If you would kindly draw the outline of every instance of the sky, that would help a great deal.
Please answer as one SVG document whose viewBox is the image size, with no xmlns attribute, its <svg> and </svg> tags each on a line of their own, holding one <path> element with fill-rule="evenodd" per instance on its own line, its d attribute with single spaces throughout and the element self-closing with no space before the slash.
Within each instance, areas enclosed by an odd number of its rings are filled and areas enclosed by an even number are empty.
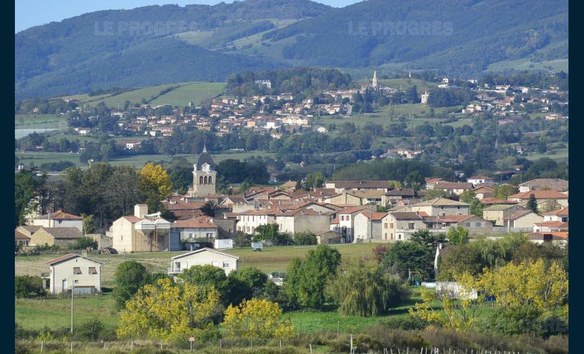
<svg viewBox="0 0 584 354">
<path fill-rule="evenodd" d="M 55 21 L 60 21 L 64 19 L 95 11 L 111 9 L 131 9 L 142 6 L 170 4 L 176 4 L 182 6 L 189 4 L 206 4 L 211 5 L 223 2 L 219 0 L 117 0 L 15 0 L 15 32 L 19 32 L 31 27 L 44 24 Z M 343 7 L 353 3 L 359 2 L 361 0 L 318 0 L 318 2 L 335 7 Z M 233 2 L 230 0 L 223 0 L 227 3 Z"/>
</svg>

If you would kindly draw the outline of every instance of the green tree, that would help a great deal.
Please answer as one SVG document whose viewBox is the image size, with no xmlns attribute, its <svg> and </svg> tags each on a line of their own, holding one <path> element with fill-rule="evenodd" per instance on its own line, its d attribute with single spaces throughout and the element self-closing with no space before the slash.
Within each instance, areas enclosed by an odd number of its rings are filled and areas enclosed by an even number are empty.
<svg viewBox="0 0 584 354">
<path fill-rule="evenodd" d="M 36 170 L 23 170 L 16 173 L 15 180 L 15 220 L 14 218 L 15 225 L 24 225 L 26 215 L 36 209 L 39 201 L 34 199 L 40 196 L 40 191 L 46 181 L 46 175 L 38 176 Z"/>
<path fill-rule="evenodd" d="M 209 291 L 214 288 L 221 295 L 219 296 L 226 294 L 227 284 L 227 277 L 223 269 L 210 265 L 196 265 L 190 267 L 182 272 L 178 277 L 186 283 L 189 283 L 198 286 L 200 291 Z"/>
<path fill-rule="evenodd" d="M 244 300 L 248 300 L 252 298 L 260 298 L 264 296 L 263 292 L 266 286 L 266 282 L 268 281 L 268 276 L 256 268 L 251 267 L 249 268 L 239 269 L 233 272 L 231 272 L 227 278 L 227 291 L 228 303 L 232 305 L 238 305 Z"/>
<path fill-rule="evenodd" d="M 128 300 L 132 298 L 143 285 L 146 284 L 148 274 L 145 267 L 141 264 L 135 261 L 125 261 L 117 266 L 114 276 L 114 285 L 113 296 L 117 309 L 122 309 Z"/>
<path fill-rule="evenodd" d="M 527 209 L 528 209 L 537 214 L 538 212 L 538 205 L 537 200 L 534 194 L 532 194 L 534 193 L 530 194 L 528 201 L 526 205 Z"/>
<path fill-rule="evenodd" d="M 461 226 L 456 226 L 458 227 L 450 227 L 448 231 L 447 236 L 449 243 L 456 245 L 461 244 L 465 244 L 469 242 L 469 231 Z"/>
<path fill-rule="evenodd" d="M 318 309 L 322 309 L 327 302 L 327 297 L 325 291 L 326 282 L 336 275 L 337 269 L 341 262 L 341 255 L 338 250 L 325 245 L 320 245 L 314 250 L 310 250 L 307 254 L 304 260 L 296 259 L 289 264 L 287 274 L 285 280 L 285 292 L 292 307 L 297 307 Z"/>
<path fill-rule="evenodd" d="M 201 208 L 201 210 L 205 215 L 213 217 L 215 216 L 215 212 L 214 208 L 215 206 L 215 202 L 213 201 L 207 201 Z"/>
<path fill-rule="evenodd" d="M 366 317 L 382 315 L 388 313 L 390 309 L 395 307 L 408 298 L 410 292 L 402 284 L 398 278 L 381 271 L 375 267 L 366 266 L 362 259 L 356 263 L 349 262 L 343 264 L 335 277 L 331 279 L 326 288 L 327 293 L 337 306 L 340 314 L 346 316 L 359 316 Z"/>
<path fill-rule="evenodd" d="M 508 184 L 501 184 L 496 187 L 495 186 L 494 197 L 496 198 L 506 200 L 508 196 L 515 194 L 518 190 L 515 186 Z"/>
<path fill-rule="evenodd" d="M 33 276 L 25 275 L 23 276 L 15 276 L 15 296 L 18 298 L 30 298 L 44 296 L 46 293 L 43 287 L 42 280 L 39 276 Z"/>
<path fill-rule="evenodd" d="M 411 280 L 412 278 L 421 277 L 419 280 L 431 279 L 433 272 L 433 267 L 432 263 L 433 259 L 428 251 L 428 248 L 419 243 L 408 241 L 402 241 L 393 245 L 383 257 L 381 264 L 382 268 L 387 272 L 398 276 L 404 280 Z"/>
</svg>

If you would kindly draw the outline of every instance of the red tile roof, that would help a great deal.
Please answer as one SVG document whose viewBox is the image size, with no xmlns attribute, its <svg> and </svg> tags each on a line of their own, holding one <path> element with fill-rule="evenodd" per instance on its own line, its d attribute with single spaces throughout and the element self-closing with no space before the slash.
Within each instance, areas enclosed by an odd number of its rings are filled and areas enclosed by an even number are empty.
<svg viewBox="0 0 584 354">
<path fill-rule="evenodd" d="M 567 195 L 557 191 L 551 190 L 531 190 L 533 191 L 524 192 L 515 194 L 508 197 L 508 199 L 515 199 L 528 200 L 532 193 L 536 199 L 568 199 Z"/>
<path fill-rule="evenodd" d="M 84 219 L 80 216 L 75 215 L 67 213 L 61 210 L 58 210 L 58 211 L 44 215 L 36 217 L 35 219 L 39 219 L 40 220 L 44 219 L 63 220 L 80 220 Z"/>
<path fill-rule="evenodd" d="M 144 219 L 133 216 L 124 216 L 122 217 L 128 221 L 133 224 L 142 220 Z"/>
<path fill-rule="evenodd" d="M 15 240 L 30 240 L 30 237 L 19 231 L 20 230 L 15 230 Z"/>
</svg>

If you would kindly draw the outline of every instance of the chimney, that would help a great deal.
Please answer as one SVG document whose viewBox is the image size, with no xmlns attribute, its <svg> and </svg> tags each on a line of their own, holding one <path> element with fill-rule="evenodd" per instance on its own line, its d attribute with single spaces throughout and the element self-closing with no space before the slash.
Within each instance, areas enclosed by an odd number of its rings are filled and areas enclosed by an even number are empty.
<svg viewBox="0 0 584 354">
<path fill-rule="evenodd" d="M 147 204 L 136 204 L 134 208 L 134 216 L 140 218 L 144 218 L 144 216 L 148 214 L 148 208 Z"/>
</svg>

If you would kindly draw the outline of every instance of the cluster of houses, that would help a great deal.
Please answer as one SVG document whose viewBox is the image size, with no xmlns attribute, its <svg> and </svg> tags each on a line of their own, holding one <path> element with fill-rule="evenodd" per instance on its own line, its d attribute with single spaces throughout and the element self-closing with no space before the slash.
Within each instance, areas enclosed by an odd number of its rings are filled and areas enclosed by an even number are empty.
<svg viewBox="0 0 584 354">
<path fill-rule="evenodd" d="M 475 234 L 518 232 L 533 233 L 535 237 L 566 241 L 568 232 L 568 181 L 557 179 L 537 179 L 520 184 L 518 193 L 510 195 L 505 199 L 495 199 L 495 184 L 492 178 L 485 176 L 472 176 L 465 182 L 451 182 L 436 178 L 427 178 L 424 190 L 394 188 L 390 181 L 376 180 L 328 180 L 323 187 L 310 190 L 295 190 L 296 183 L 291 181 L 277 187 L 261 187 L 253 188 L 240 195 L 222 195 L 216 193 L 217 172 L 212 157 L 205 149 L 194 166 L 193 184 L 186 195 L 175 195 L 162 202 L 177 218 L 172 223 L 162 218 L 160 212 L 149 213 L 147 205 L 136 204 L 133 215 L 125 215 L 115 220 L 105 235 L 91 235 L 101 247 L 111 247 L 120 253 L 191 249 L 198 249 L 200 241 L 214 242 L 217 248 L 229 248 L 234 244 L 229 241 L 236 232 L 254 235 L 260 225 L 277 224 L 281 233 L 286 233 L 292 236 L 297 233 L 310 232 L 316 235 L 320 243 L 387 242 L 406 240 L 417 231 L 445 232 L 451 227 L 461 226 Z M 33 218 L 29 225 L 18 227 L 15 232 L 15 241 L 25 246 L 64 245 L 84 236 L 81 217 L 59 211 Z M 467 191 L 472 191 L 483 207 L 482 215 L 472 215 L 469 204 L 456 200 Z M 205 215 L 201 209 L 209 200 L 214 202 L 214 216 Z M 529 200 L 534 197 L 537 201 L 539 214 L 527 207 Z M 431 190 L 453 198 L 425 198 Z"/>
<path fill-rule="evenodd" d="M 83 237 L 92 237 L 100 248 L 112 248 L 119 253 L 191 250 L 185 254 L 173 257 L 168 272 L 173 276 L 196 264 L 212 264 L 229 272 L 237 268 L 237 258 L 215 250 L 233 247 L 233 235 L 238 232 L 254 235 L 260 225 L 277 224 L 280 232 L 292 235 L 309 231 L 317 236 L 318 243 L 395 242 L 408 240 L 416 231 L 447 232 L 450 227 L 462 226 L 472 234 L 492 235 L 496 233 L 517 232 L 529 233 L 532 241 L 537 243 L 550 242 L 566 243 L 568 238 L 568 181 L 557 179 L 536 179 L 519 185 L 519 192 L 502 199 L 494 198 L 496 184 L 488 176 L 472 176 L 465 182 L 450 182 L 435 178 L 427 178 L 424 190 L 394 188 L 390 181 L 378 180 L 328 180 L 323 187 L 310 190 L 295 190 L 296 182 L 290 181 L 278 187 L 261 187 L 253 188 L 240 195 L 222 195 L 216 193 L 217 172 L 211 155 L 203 151 L 193 169 L 193 184 L 186 195 L 175 195 L 162 202 L 176 217 L 176 221 L 170 222 L 161 217 L 161 212 L 149 213 L 147 205 L 139 204 L 135 206 L 133 215 L 124 215 L 114 221 L 105 235 L 84 235 L 82 218 L 60 210 L 32 218 L 28 225 L 16 227 L 14 241 L 24 247 L 66 246 Z M 70 254 L 50 262 L 51 271 L 45 276 L 47 289 L 55 294 L 73 286 L 71 278 L 64 277 L 65 273 L 74 276 L 76 292 L 96 292 L 101 288 L 93 283 L 99 281 L 100 264 L 82 256 Z M 454 197 L 460 196 L 467 191 L 472 191 L 483 206 L 482 216 L 472 215 L 469 204 L 445 197 L 425 198 L 431 190 Z M 214 216 L 205 215 L 202 208 L 209 200 L 215 203 Z M 541 213 L 535 213 L 526 206 L 534 196 Z M 214 250 L 203 248 L 202 244 L 213 244 Z M 63 273 L 58 269 L 65 266 L 73 270 Z"/>
</svg>

